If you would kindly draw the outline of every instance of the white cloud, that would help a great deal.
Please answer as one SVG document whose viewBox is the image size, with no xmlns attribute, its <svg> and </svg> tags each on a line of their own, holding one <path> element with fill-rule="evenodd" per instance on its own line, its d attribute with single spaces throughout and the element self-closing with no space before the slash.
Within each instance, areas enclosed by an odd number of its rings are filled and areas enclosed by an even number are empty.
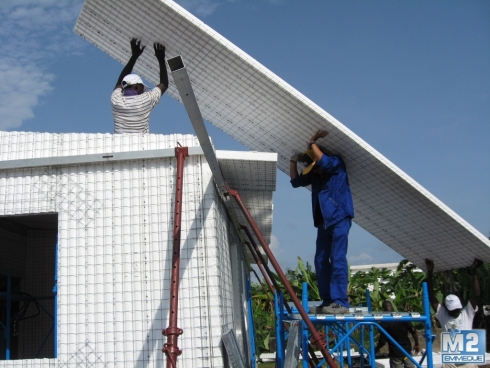
<svg viewBox="0 0 490 368">
<path fill-rule="evenodd" d="M 79 54 L 85 44 L 72 31 L 84 0 L 9 0 L 0 2 L 0 36 L 2 40 L 2 53 L 0 57 L 0 72 L 3 78 L 0 90 L 2 97 L 0 104 L 0 130 L 19 128 L 26 119 L 33 118 L 35 109 L 44 95 L 51 91 L 54 75 L 47 71 L 47 65 L 57 59 L 70 54 Z"/>
<path fill-rule="evenodd" d="M 271 234 L 271 242 L 269 245 L 270 248 L 274 255 L 279 254 L 283 251 L 281 250 L 280 249 L 279 241 L 278 239 L 275 235 Z"/>
<path fill-rule="evenodd" d="M 176 4 L 177 3 L 188 11 L 197 16 L 203 17 L 203 18 L 212 14 L 213 14 L 220 5 L 227 2 L 234 2 L 237 0 L 227 0 L 223 1 L 215 0 L 175 0 Z M 267 2 L 273 5 L 281 5 L 285 3 L 285 0 L 261 0 Z"/>
<path fill-rule="evenodd" d="M 349 256 L 348 259 L 351 264 L 364 264 L 368 262 L 372 262 L 374 259 L 373 257 L 368 254 L 364 253 L 362 253 L 356 256 Z"/>
<path fill-rule="evenodd" d="M 3 97 L 0 101 L 0 129 L 5 130 L 20 127 L 24 120 L 34 117 L 33 109 L 38 103 L 40 97 L 49 92 L 52 88 L 50 84 L 54 77 L 52 74 L 46 73 L 33 64 L 21 65 L 15 62 L 15 60 L 0 59 L 0 75 L 2 75 L 3 81 L 0 85 L 0 93 Z"/>
<path fill-rule="evenodd" d="M 223 1 L 209 0 L 176 0 L 177 3 L 188 11 L 197 16 L 205 17 L 210 15 L 214 13 L 217 8 Z"/>
</svg>

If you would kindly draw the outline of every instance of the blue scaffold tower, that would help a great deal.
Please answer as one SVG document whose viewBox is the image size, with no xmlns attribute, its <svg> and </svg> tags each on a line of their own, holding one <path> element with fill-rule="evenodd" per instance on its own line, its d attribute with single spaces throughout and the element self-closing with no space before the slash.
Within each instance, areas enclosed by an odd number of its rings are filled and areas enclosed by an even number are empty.
<svg viewBox="0 0 490 368">
<path fill-rule="evenodd" d="M 350 367 L 354 366 L 354 355 L 351 349 L 352 345 L 359 350 L 355 355 L 360 361 L 356 366 L 376 368 L 374 333 L 375 326 L 391 342 L 401 350 L 416 366 L 421 368 L 425 360 L 427 368 L 433 368 L 432 345 L 435 336 L 432 336 L 430 308 L 428 295 L 427 284 L 423 282 L 423 314 L 416 312 L 382 312 L 372 311 L 368 289 L 366 297 L 367 307 L 351 307 L 348 314 L 310 314 L 309 318 L 315 325 L 324 327 L 330 354 L 338 361 L 340 368 L 346 364 Z M 309 344 L 309 331 L 297 310 L 293 305 L 291 314 L 286 312 L 284 306 L 284 298 L 282 293 L 275 293 L 276 334 L 277 341 L 276 367 L 280 368 L 297 367 L 296 354 L 302 354 L 302 368 L 312 367 L 308 354 Z M 382 322 L 410 322 L 423 323 L 425 328 L 423 333 L 426 343 L 426 349 L 421 357 L 412 357 L 410 353 L 404 350 L 387 332 L 380 324 Z M 309 309 L 307 284 L 303 283 L 302 305 L 305 310 Z M 314 367 L 323 367 L 326 362 L 324 358 Z M 290 325 L 287 332 L 285 325 Z M 365 345 L 368 340 L 369 346 Z"/>
</svg>

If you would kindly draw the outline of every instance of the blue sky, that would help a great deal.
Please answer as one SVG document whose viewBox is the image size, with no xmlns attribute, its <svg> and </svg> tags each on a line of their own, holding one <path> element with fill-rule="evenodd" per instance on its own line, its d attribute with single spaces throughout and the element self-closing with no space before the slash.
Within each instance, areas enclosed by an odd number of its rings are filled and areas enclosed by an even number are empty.
<svg viewBox="0 0 490 368">
<path fill-rule="evenodd" d="M 417 181 L 487 237 L 490 232 L 490 3 L 486 0 L 378 1 L 294 1 L 266 0 L 202 1 L 184 0 L 180 4 L 335 117 Z M 112 132 L 113 126 L 109 97 L 123 66 L 72 32 L 83 0 L 5 0 L 0 2 L 1 72 L 0 129 L 45 132 Z M 278 171 L 277 191 L 274 196 L 273 250 L 283 268 L 295 268 L 297 255 L 311 263 L 314 254 L 315 230 L 312 225 L 309 192 L 305 190 L 293 190 L 286 175 Z M 348 259 L 352 265 L 400 261 L 401 257 L 381 242 L 355 225 L 350 236 Z M 182 105 L 165 95 L 151 115 L 150 129 L 152 133 L 193 133 L 192 128 Z M 209 124 L 208 129 L 217 149 L 242 150 L 246 148 Z"/>
</svg>

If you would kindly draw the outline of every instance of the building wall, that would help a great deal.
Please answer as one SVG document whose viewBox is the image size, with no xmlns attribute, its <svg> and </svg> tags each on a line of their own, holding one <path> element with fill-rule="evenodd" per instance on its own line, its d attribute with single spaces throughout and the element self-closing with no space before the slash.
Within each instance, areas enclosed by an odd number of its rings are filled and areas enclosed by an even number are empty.
<svg viewBox="0 0 490 368">
<path fill-rule="evenodd" d="M 161 331 L 168 326 L 176 165 L 176 158 L 165 158 L 56 167 L 31 168 L 0 171 L 0 216 L 58 212 L 58 319 L 58 358 L 44 363 L 61 367 L 82 366 L 127 367 L 162 367 L 165 360 L 161 349 L 166 340 Z M 234 309 L 235 298 L 241 298 L 244 290 L 234 290 L 229 245 L 237 243 L 236 235 L 230 226 L 224 206 L 215 190 L 210 170 L 202 156 L 190 156 L 185 159 L 183 200 L 178 325 L 185 332 L 178 338 L 178 346 L 184 352 L 178 359 L 180 367 L 222 367 L 224 363 L 221 334 L 228 329 L 243 324 L 245 310 Z M 174 148 L 178 142 L 184 146 L 198 146 L 197 138 L 190 136 L 18 133 L 1 132 L 0 137 L 0 159 L 15 159 L 167 148 Z M 247 348 L 248 341 L 241 338 L 242 346 Z M 0 361 L 0 367 L 12 365 Z M 243 266 L 240 272 L 247 272 Z"/>
</svg>

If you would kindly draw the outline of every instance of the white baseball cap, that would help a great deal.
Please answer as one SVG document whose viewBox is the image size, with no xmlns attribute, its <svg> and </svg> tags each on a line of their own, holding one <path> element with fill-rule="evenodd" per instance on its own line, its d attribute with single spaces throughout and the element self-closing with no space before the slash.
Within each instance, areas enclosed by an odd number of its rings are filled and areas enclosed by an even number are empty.
<svg viewBox="0 0 490 368">
<path fill-rule="evenodd" d="M 445 305 L 448 310 L 451 311 L 456 310 L 454 309 L 459 309 L 463 308 L 460 299 L 455 295 L 451 294 L 445 297 Z"/>
<path fill-rule="evenodd" d="M 142 84 L 145 88 L 146 89 L 150 88 L 144 84 L 142 80 L 138 75 L 134 74 L 127 74 L 123 79 L 121 84 L 123 88 L 124 89 L 130 86 L 138 84 Z"/>
</svg>

